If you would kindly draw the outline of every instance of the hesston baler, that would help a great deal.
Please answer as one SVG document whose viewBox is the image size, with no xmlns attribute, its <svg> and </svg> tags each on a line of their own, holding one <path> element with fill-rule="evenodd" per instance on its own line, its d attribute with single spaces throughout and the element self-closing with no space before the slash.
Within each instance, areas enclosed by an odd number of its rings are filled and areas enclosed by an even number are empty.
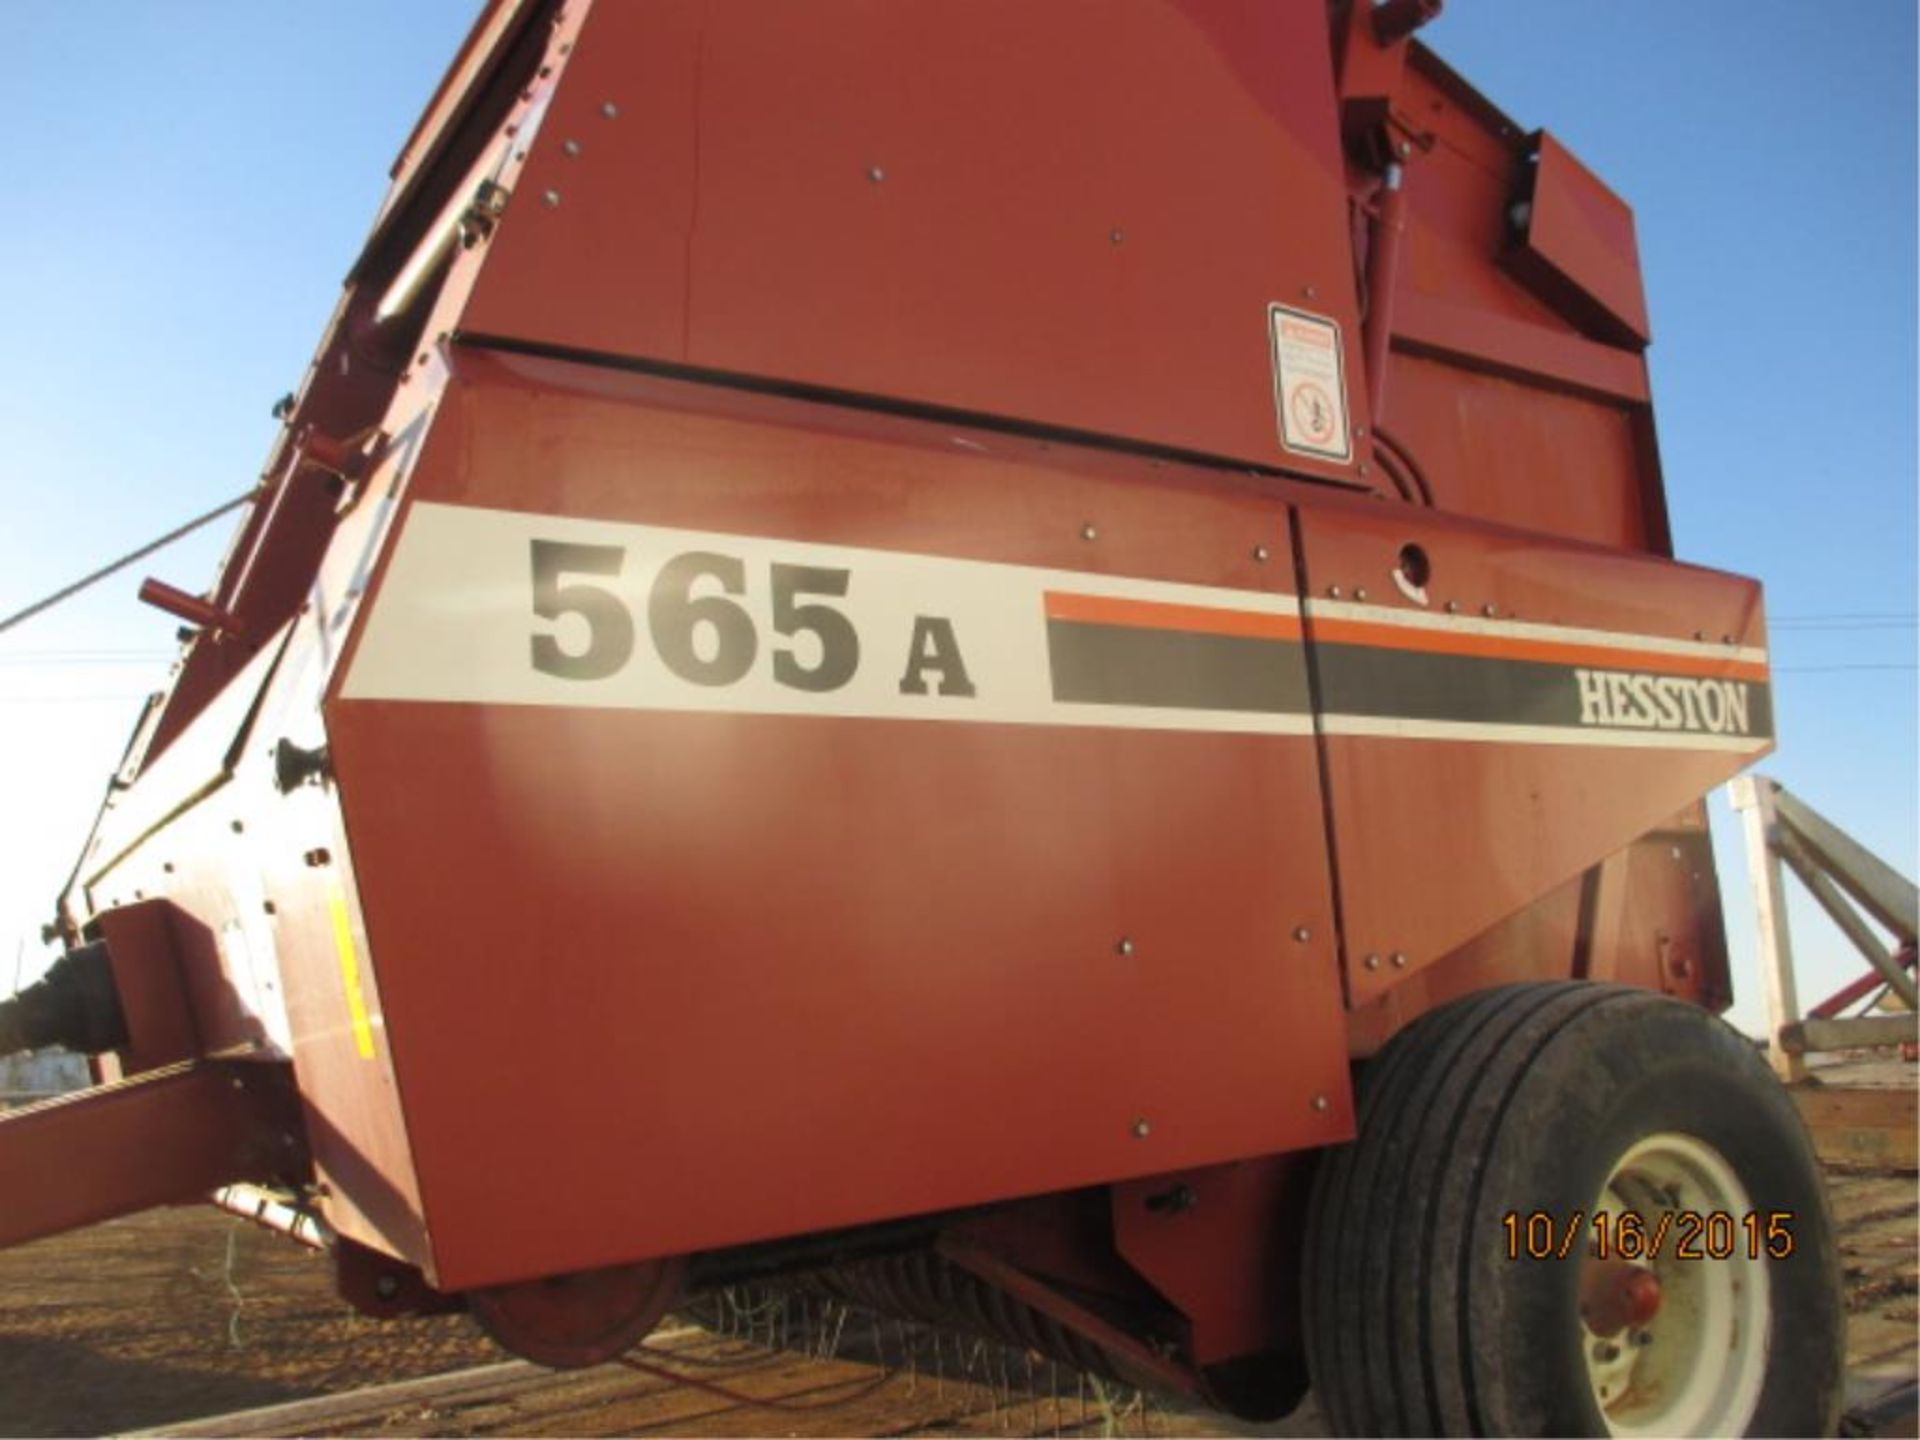
<svg viewBox="0 0 1920 1440">
<path fill-rule="evenodd" d="M 1410 36 L 1439 1 L 1128 0 L 1124 3 L 492 0 L 425 113 L 212 591 L 145 590 L 191 625 L 171 687 L 144 714 L 58 916 L 66 959 L 5 1012 L 15 1046 L 63 1041 L 98 1055 L 100 1088 L 0 1120 L 0 1242 L 210 1193 L 332 1248 L 344 1296 L 380 1316 L 466 1305 L 508 1349 L 560 1366 L 616 1355 L 690 1291 L 796 1273 L 873 1305 L 983 1330 L 1252 1416 L 1281 1414 L 1312 1382 L 1341 1430 L 1713 1433 L 1826 1428 L 1839 1392 L 1837 1273 L 1818 1176 L 1789 1100 L 1730 1028 L 1726 953 L 1701 797 L 1771 745 L 1760 587 L 1672 560 L 1643 354 L 1649 334 L 1630 211 L 1548 133 L 1523 131 Z"/>
</svg>

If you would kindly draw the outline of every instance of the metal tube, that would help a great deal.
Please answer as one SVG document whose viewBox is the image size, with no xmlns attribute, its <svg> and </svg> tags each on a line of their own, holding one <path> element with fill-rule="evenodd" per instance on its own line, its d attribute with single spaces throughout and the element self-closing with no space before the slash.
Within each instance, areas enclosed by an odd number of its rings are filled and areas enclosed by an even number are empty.
<svg viewBox="0 0 1920 1440">
<path fill-rule="evenodd" d="M 1920 996 L 1913 979 L 1882 944 L 1805 849 L 1790 827 L 1777 827 L 1771 839 L 1782 858 L 1879 975 L 1911 1009 L 1920 1009 Z"/>
<path fill-rule="evenodd" d="M 214 1191 L 210 1199 L 214 1204 L 242 1218 L 276 1231 L 315 1249 L 331 1249 L 336 1235 L 323 1219 L 314 1213 L 291 1204 L 275 1193 L 250 1184 L 233 1184 Z"/>
<path fill-rule="evenodd" d="M 1363 332 L 1369 408 L 1369 422 L 1377 431 L 1383 410 L 1385 375 L 1390 344 L 1394 286 L 1397 278 L 1404 225 L 1403 167 L 1397 163 L 1388 164 L 1378 197 L 1368 256 L 1367 278 L 1368 305 Z"/>
</svg>

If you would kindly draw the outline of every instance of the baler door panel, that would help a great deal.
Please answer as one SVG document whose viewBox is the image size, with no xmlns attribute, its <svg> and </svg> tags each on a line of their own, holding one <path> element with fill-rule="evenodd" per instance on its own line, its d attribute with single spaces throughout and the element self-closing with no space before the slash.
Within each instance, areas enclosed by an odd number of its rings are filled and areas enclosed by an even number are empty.
<svg viewBox="0 0 1920 1440">
<path fill-rule="evenodd" d="M 497 361 L 464 352 L 328 712 L 332 750 L 441 1283 L 487 1284 L 977 1203 L 1325 1143 L 1352 1133 L 1321 796 L 1284 507 L 1200 471 L 1124 457 L 1064 459 L 1049 445 L 721 392 L 555 361 Z"/>
<path fill-rule="evenodd" d="M 1772 722 L 1759 585 L 1722 573 L 1428 515 L 1333 507 L 1300 510 L 1305 618 L 1332 817 L 1350 1003 L 1364 1004 L 1409 971 L 1438 958 L 1659 825 L 1771 748 Z"/>
</svg>

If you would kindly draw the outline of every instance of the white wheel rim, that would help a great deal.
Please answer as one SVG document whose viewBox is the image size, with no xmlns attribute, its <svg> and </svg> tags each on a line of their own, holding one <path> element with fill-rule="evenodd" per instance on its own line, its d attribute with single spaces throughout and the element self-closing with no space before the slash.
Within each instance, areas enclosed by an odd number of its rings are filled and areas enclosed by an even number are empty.
<svg viewBox="0 0 1920 1440">
<path fill-rule="evenodd" d="M 1647 1237 L 1662 1236 L 1659 1252 L 1637 1260 L 1660 1282 L 1659 1307 L 1650 1320 L 1604 1337 L 1581 1321 L 1583 1350 L 1593 1393 L 1610 1434 L 1619 1436 L 1742 1435 L 1754 1415 L 1764 1380 L 1771 1318 L 1770 1281 L 1764 1254 L 1752 1254 L 1745 1218 L 1751 1211 L 1750 1197 L 1731 1166 L 1712 1146 L 1688 1135 L 1663 1131 L 1634 1143 L 1614 1165 L 1593 1211 L 1613 1222 L 1630 1212 L 1637 1215 Z M 1686 1258 L 1678 1253 L 1689 1235 L 1701 1251 L 1704 1229 L 1692 1221 L 1720 1215 L 1730 1218 L 1711 1222 L 1717 1240 L 1731 1227 L 1732 1253 L 1722 1258 Z"/>
</svg>

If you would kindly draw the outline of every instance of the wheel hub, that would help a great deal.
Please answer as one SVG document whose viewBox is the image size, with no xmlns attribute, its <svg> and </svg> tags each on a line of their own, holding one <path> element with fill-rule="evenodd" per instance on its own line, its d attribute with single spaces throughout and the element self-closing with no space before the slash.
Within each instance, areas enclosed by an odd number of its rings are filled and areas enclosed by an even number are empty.
<svg viewBox="0 0 1920 1440">
<path fill-rule="evenodd" d="M 1596 1336 L 1610 1339 L 1626 1328 L 1645 1328 L 1658 1314 L 1664 1296 L 1657 1272 L 1631 1260 L 1589 1260 L 1582 1269 L 1580 1308 L 1583 1325 Z"/>
<path fill-rule="evenodd" d="M 1579 1297 L 1581 1340 L 1593 1393 L 1609 1432 L 1617 1436 L 1744 1433 L 1759 1402 L 1769 1340 L 1770 1278 L 1763 1258 L 1734 1246 L 1723 1247 L 1718 1258 L 1685 1249 L 1681 1236 L 1719 1215 L 1729 1228 L 1752 1208 L 1749 1195 L 1733 1167 L 1715 1148 L 1692 1136 L 1668 1132 L 1649 1136 L 1630 1146 L 1613 1167 L 1592 1212 L 1611 1216 L 1616 1244 L 1629 1232 L 1620 1219 L 1631 1214 L 1638 1222 L 1636 1254 L 1591 1255 L 1582 1265 Z"/>
</svg>

